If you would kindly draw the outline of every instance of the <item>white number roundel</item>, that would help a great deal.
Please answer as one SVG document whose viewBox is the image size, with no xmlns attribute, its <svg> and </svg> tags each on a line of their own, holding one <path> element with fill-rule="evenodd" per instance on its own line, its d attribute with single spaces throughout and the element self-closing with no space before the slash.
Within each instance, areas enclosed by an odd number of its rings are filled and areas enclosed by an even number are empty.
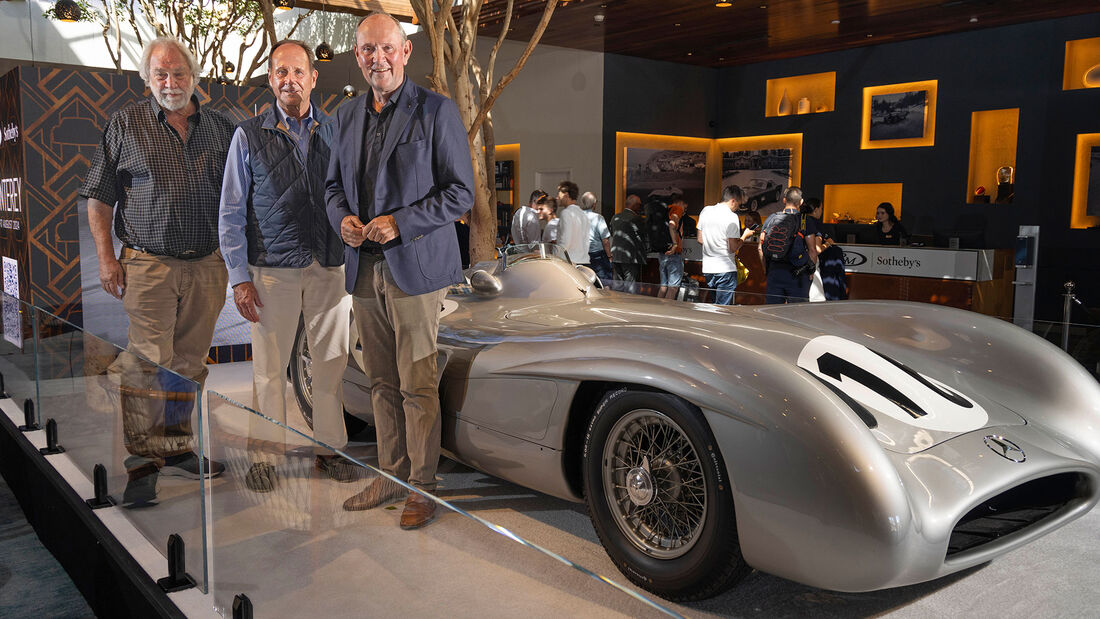
<svg viewBox="0 0 1100 619">
<path fill-rule="evenodd" d="M 988 413 L 979 404 L 965 395 L 936 380 L 875 352 L 862 345 L 836 336 L 824 335 L 813 339 L 803 348 L 798 359 L 798 365 L 836 387 L 863 405 L 905 423 L 924 429 L 957 433 L 969 432 L 985 426 L 988 421 Z"/>
</svg>

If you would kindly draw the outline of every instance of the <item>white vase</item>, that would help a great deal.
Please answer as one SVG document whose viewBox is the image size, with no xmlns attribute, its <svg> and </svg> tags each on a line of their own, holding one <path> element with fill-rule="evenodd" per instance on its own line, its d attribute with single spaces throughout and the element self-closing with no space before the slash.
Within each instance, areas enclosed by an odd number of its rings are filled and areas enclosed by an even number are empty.
<svg viewBox="0 0 1100 619">
<path fill-rule="evenodd" d="M 805 114 L 810 112 L 811 105 L 809 97 L 803 97 L 798 100 L 797 107 L 797 114 Z"/>
<path fill-rule="evenodd" d="M 788 115 L 792 113 L 792 103 L 787 95 L 787 91 L 785 89 L 779 103 L 777 113 L 777 115 L 782 116 Z"/>
</svg>

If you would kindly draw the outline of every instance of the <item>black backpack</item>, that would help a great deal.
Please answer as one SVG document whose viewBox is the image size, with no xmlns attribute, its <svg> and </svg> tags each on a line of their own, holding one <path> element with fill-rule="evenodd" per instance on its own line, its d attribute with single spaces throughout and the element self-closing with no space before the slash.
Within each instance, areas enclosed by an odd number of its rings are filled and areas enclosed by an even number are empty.
<svg viewBox="0 0 1100 619">
<path fill-rule="evenodd" d="M 763 244 L 763 251 L 765 259 L 770 261 L 787 262 L 797 267 L 806 264 L 809 259 L 804 234 L 806 227 L 805 215 L 800 215 L 792 213 L 779 213 L 774 215 L 775 219 L 770 228 L 767 229 Z"/>
<path fill-rule="evenodd" d="M 668 206 L 662 201 L 654 199 L 647 202 L 644 208 L 645 220 L 649 250 L 653 252 L 663 253 L 671 247 L 671 237 L 668 226 L 669 222 Z"/>
</svg>

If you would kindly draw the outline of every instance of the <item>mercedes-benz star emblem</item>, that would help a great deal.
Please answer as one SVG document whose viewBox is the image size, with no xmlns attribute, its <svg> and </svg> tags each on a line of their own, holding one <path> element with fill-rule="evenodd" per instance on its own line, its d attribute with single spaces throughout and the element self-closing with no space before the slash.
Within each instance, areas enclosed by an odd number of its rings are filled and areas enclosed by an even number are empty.
<svg viewBox="0 0 1100 619">
<path fill-rule="evenodd" d="M 988 435 L 983 438 L 986 446 L 994 452 L 1008 460 L 1019 463 L 1026 461 L 1026 456 L 1023 450 L 1016 444 L 1012 441 L 1000 435 Z"/>
</svg>

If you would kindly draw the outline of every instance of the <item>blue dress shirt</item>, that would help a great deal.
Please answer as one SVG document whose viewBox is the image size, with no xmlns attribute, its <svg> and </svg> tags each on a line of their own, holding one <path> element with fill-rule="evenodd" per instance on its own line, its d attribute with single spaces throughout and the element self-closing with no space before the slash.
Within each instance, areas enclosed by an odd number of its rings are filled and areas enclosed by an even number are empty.
<svg viewBox="0 0 1100 619">
<path fill-rule="evenodd" d="M 252 184 L 252 177 L 247 140 L 242 130 L 237 127 L 232 138 L 225 166 L 219 212 L 219 242 L 228 272 L 230 287 L 251 280 L 248 270 L 248 255 L 246 231 L 246 218 L 248 206 L 248 198 Z M 289 118 L 276 103 L 275 108 L 279 122 L 278 128 L 295 141 L 297 158 L 304 166 L 314 122 L 312 104 L 303 119 Z"/>
</svg>

